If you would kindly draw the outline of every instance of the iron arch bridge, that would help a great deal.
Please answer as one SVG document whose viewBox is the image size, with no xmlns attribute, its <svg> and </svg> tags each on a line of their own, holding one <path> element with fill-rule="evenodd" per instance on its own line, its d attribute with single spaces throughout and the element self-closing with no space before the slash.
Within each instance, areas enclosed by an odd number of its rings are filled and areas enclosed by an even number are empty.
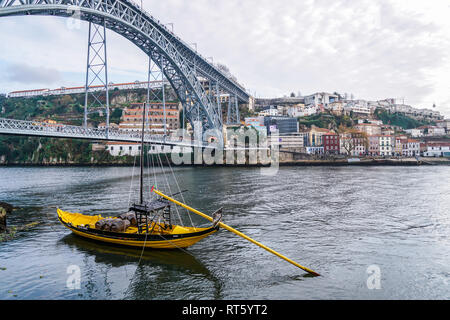
<svg viewBox="0 0 450 320">
<path fill-rule="evenodd" d="M 204 131 L 211 130 L 221 136 L 223 122 L 222 117 L 212 96 L 203 87 L 198 77 L 203 77 L 222 91 L 235 99 L 237 105 L 238 101 L 248 103 L 249 96 L 244 88 L 224 74 L 205 58 L 200 55 L 178 37 L 167 29 L 162 23 L 144 11 L 136 4 L 128 0 L 0 0 L 0 16 L 42 15 L 63 17 L 70 18 L 77 14 L 76 18 L 105 27 L 125 37 L 146 53 L 157 66 L 163 71 L 164 75 L 174 89 L 183 106 L 186 119 L 193 125 L 195 121 L 201 121 Z"/>
</svg>

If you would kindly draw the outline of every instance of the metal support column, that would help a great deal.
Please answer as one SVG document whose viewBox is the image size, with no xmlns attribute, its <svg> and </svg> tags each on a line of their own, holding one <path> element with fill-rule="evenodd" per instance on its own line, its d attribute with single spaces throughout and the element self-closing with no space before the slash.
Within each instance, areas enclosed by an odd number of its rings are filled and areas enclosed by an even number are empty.
<svg viewBox="0 0 450 320">
<path fill-rule="evenodd" d="M 150 102 L 151 90 L 151 67 L 152 61 L 149 55 L 148 70 L 148 77 L 147 90 L 146 105 L 146 109 L 149 115 L 150 106 Z M 146 130 L 147 130 L 149 134 L 151 134 L 150 125 L 150 120 L 148 115 L 147 117 L 146 126 Z"/>
<path fill-rule="evenodd" d="M 227 124 L 231 124 L 232 122 L 232 117 L 231 100 L 231 95 L 230 93 L 228 101 L 227 118 Z"/>
<path fill-rule="evenodd" d="M 230 93 L 229 98 L 228 105 L 227 120 L 227 124 L 239 124 L 240 122 L 240 118 L 238 100 L 237 94 L 232 96 Z"/>
<path fill-rule="evenodd" d="M 239 124 L 240 124 L 240 116 L 239 111 L 238 98 L 236 94 L 235 97 L 235 111 L 236 123 Z"/>
<path fill-rule="evenodd" d="M 109 101 L 107 63 L 106 36 L 106 23 L 104 19 L 101 26 L 90 22 L 89 23 L 88 46 L 86 75 L 85 90 L 84 123 L 84 127 L 87 128 L 88 116 L 91 113 L 97 112 L 105 109 L 106 119 L 106 137 L 108 137 L 109 129 L 110 112 L 109 107 Z M 100 89 L 92 89 L 91 86 L 100 86 Z M 93 98 L 91 102 L 91 107 L 89 107 L 89 97 Z M 105 95 L 104 99 L 101 98 L 104 93 Z"/>
<path fill-rule="evenodd" d="M 161 104 L 163 108 L 163 112 L 164 118 L 163 122 L 164 128 L 164 134 L 166 133 L 165 128 L 166 123 L 165 118 L 165 98 L 164 77 L 162 71 L 155 61 L 149 58 L 148 82 L 147 93 L 147 109 L 150 115 L 148 121 L 150 121 L 149 130 L 151 126 L 155 130 L 150 130 L 150 133 L 157 134 L 162 132 L 157 130 L 160 124 L 158 121 L 160 118 L 158 117 L 159 113 L 159 105 Z M 162 57 L 160 57 L 158 62 L 161 63 L 161 68 L 163 68 L 162 62 Z M 155 115 L 151 118 L 152 113 Z M 161 94 L 159 94 L 159 90 L 161 90 Z"/>
<path fill-rule="evenodd" d="M 220 97 L 220 92 L 219 88 L 218 81 L 216 81 L 216 100 L 218 109 L 218 113 L 221 125 L 222 123 L 223 125 L 222 112 Z"/>
<path fill-rule="evenodd" d="M 163 120 L 164 132 L 164 136 L 167 136 L 167 128 L 166 109 L 165 89 L 165 84 L 164 80 L 165 80 L 163 69 L 164 69 L 164 59 L 162 55 L 161 54 L 161 59 L 160 63 L 161 67 L 161 80 L 162 78 L 161 86 L 162 94 L 163 114 Z"/>
</svg>

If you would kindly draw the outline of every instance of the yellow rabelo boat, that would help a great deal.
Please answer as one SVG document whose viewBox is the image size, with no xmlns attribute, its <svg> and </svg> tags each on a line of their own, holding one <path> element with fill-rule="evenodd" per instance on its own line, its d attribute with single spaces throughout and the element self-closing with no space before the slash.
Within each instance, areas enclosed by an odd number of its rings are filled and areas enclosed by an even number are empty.
<svg viewBox="0 0 450 320">
<path fill-rule="evenodd" d="M 138 218 L 138 225 L 128 227 L 123 232 L 107 231 L 95 227 L 99 221 L 107 219 L 121 219 L 117 217 L 113 218 L 105 218 L 99 215 L 95 216 L 90 216 L 77 213 L 72 213 L 57 209 L 58 217 L 61 223 L 75 234 L 87 238 L 113 244 L 135 247 L 143 247 L 157 249 L 176 249 L 189 247 L 208 236 L 216 232 L 219 227 L 214 225 L 208 228 L 199 228 L 173 225 L 166 221 L 160 222 L 150 218 L 146 219 Z M 159 214 L 152 210 L 160 210 L 171 206 L 167 203 L 162 201 L 158 201 L 142 207 L 142 210 L 147 210 L 154 217 Z"/>
<path fill-rule="evenodd" d="M 178 249 L 190 247 L 202 239 L 215 233 L 220 227 L 233 233 L 279 257 L 314 276 L 320 276 L 316 272 L 303 266 L 268 247 L 256 241 L 235 229 L 221 222 L 222 216 L 222 209 L 217 210 L 211 217 L 173 198 L 152 187 L 151 191 L 160 197 L 150 202 L 143 201 L 143 170 L 144 148 L 144 133 L 145 117 L 143 117 L 140 162 L 140 200 L 138 204 L 134 204 L 129 208 L 129 212 L 116 217 L 89 216 L 78 213 L 72 213 L 57 209 L 58 218 L 63 225 L 77 235 L 106 243 L 134 247 L 160 249 Z M 207 228 L 199 228 L 176 225 L 172 225 L 171 210 L 172 205 L 179 206 L 212 222 L 212 226 Z M 146 104 L 144 104 L 144 114 L 146 114 Z"/>
<path fill-rule="evenodd" d="M 221 210 L 215 211 L 213 225 L 207 228 L 199 228 L 176 225 L 172 224 L 172 217 L 171 212 L 172 207 L 177 201 L 163 194 L 159 191 L 155 190 L 158 195 L 156 200 L 149 202 L 144 202 L 143 195 L 144 135 L 145 117 L 143 117 L 142 126 L 140 160 L 140 200 L 138 204 L 134 204 L 130 207 L 126 217 L 122 215 L 115 217 L 90 216 L 77 213 L 72 213 L 57 209 L 58 217 L 61 223 L 75 234 L 87 238 L 112 244 L 143 248 L 164 249 L 176 249 L 189 247 L 208 236 L 216 232 L 219 228 L 218 224 L 221 218 Z M 146 104 L 144 104 L 144 114 L 146 114 Z"/>
</svg>

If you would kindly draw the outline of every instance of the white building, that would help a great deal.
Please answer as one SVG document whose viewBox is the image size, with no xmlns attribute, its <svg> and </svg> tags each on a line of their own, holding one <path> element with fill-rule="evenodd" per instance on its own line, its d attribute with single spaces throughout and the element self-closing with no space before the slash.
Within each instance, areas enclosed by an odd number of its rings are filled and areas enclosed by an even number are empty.
<svg viewBox="0 0 450 320">
<path fill-rule="evenodd" d="M 275 108 L 270 108 L 265 110 L 264 110 L 258 113 L 260 114 L 257 115 L 262 116 L 276 116 L 280 115 L 279 112 L 279 110 Z"/>
<path fill-rule="evenodd" d="M 450 133 L 450 119 L 446 119 L 444 120 L 436 121 L 436 124 L 437 126 L 445 129 L 447 133 Z"/>
<path fill-rule="evenodd" d="M 57 95 L 76 94 L 85 93 L 85 86 L 80 86 L 78 87 L 62 87 L 55 89 L 40 89 L 26 90 L 10 92 L 7 96 L 11 98 L 14 97 L 25 97 L 40 96 Z M 108 89 L 110 90 L 119 89 L 117 90 L 134 89 L 145 89 L 149 86 L 149 82 L 145 82 L 135 81 L 136 82 L 114 84 L 110 82 L 108 85 Z M 94 85 L 89 87 L 89 92 L 104 91 L 105 89 L 103 85 Z M 150 81 L 150 89 L 158 88 L 162 86 L 162 81 Z M 169 85 L 169 81 L 164 81 L 164 85 Z"/>
<path fill-rule="evenodd" d="M 140 143 L 133 143 L 111 142 L 107 142 L 106 145 L 106 150 L 113 156 L 139 156 L 141 151 L 141 147 Z M 178 153 L 192 153 L 192 148 L 188 147 L 184 147 L 163 145 L 151 145 L 148 154 L 156 154 L 173 153 L 171 152 Z"/>
<path fill-rule="evenodd" d="M 312 105 L 308 105 L 306 106 L 302 104 L 294 107 L 290 107 L 287 112 L 287 115 L 291 117 L 304 117 L 316 114 L 318 112 L 318 108 L 316 106 Z"/>
<path fill-rule="evenodd" d="M 276 135 L 270 136 L 269 141 L 270 145 L 278 145 L 280 149 L 287 149 L 285 148 L 292 149 L 300 149 L 304 147 L 304 145 L 306 133 L 294 133 L 296 134 L 284 135 L 279 135 L 281 136 Z"/>
<path fill-rule="evenodd" d="M 172 153 L 182 153 L 184 154 L 193 152 L 191 147 L 170 146 L 167 145 L 152 145 L 149 150 L 149 154 L 162 154 L 167 153 L 165 154 Z"/>
<path fill-rule="evenodd" d="M 288 116 L 293 117 L 302 117 L 304 116 L 304 112 L 305 106 L 304 104 L 300 104 L 298 105 L 292 106 L 288 108 L 287 113 Z"/>
<path fill-rule="evenodd" d="M 382 156 L 392 156 L 395 150 L 395 137 L 391 135 L 380 135 L 379 138 L 379 155 Z"/>
<path fill-rule="evenodd" d="M 319 105 L 323 105 L 326 108 L 329 104 L 339 100 L 339 96 L 335 94 L 326 93 L 324 92 L 320 92 L 322 93 L 317 93 L 307 96 L 304 97 L 305 101 L 305 105 L 313 105 L 318 108 Z"/>
<path fill-rule="evenodd" d="M 432 144 L 428 144 L 427 146 L 427 150 L 423 153 L 424 157 L 450 157 L 450 143 L 434 143 Z"/>
<path fill-rule="evenodd" d="M 358 100 L 354 101 L 349 101 L 345 104 L 344 108 L 344 112 L 347 114 L 351 114 L 349 113 L 351 112 L 360 116 L 364 116 L 367 117 L 371 114 L 371 110 L 372 110 L 368 105 L 366 101 L 362 100 Z"/>
<path fill-rule="evenodd" d="M 133 143 L 113 142 L 110 142 L 106 143 L 106 150 L 113 156 L 137 156 L 140 154 L 141 146 L 139 143 Z"/>
<path fill-rule="evenodd" d="M 427 136 L 443 136 L 447 133 L 446 132 L 445 128 L 441 127 L 433 126 L 429 126 L 424 129 L 424 135 Z"/>
<path fill-rule="evenodd" d="M 307 154 L 312 154 L 319 155 L 324 154 L 324 147 L 306 147 L 305 149 Z"/>
<path fill-rule="evenodd" d="M 380 120 L 370 119 L 358 119 L 358 124 L 368 123 L 378 125 L 382 126 L 381 125 L 384 123 Z"/>
<path fill-rule="evenodd" d="M 410 135 L 412 136 L 410 137 L 423 137 L 423 130 L 418 128 L 414 128 L 416 129 L 411 129 L 403 130 Z"/>
<path fill-rule="evenodd" d="M 420 142 L 416 140 L 411 139 L 407 139 L 403 144 L 403 150 L 402 152 L 403 156 L 408 157 L 414 157 L 420 155 Z"/>
</svg>

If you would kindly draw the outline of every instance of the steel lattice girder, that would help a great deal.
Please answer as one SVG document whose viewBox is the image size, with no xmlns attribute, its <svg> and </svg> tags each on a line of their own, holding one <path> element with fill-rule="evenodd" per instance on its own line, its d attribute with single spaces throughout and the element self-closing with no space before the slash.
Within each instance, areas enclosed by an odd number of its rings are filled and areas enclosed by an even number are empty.
<svg viewBox="0 0 450 320">
<path fill-rule="evenodd" d="M 4 134 L 47 137 L 60 138 L 67 138 L 108 141 L 129 142 L 140 142 L 142 137 L 141 132 L 123 132 L 112 129 L 106 137 L 106 129 L 91 128 L 87 128 L 79 126 L 65 125 L 51 125 L 44 123 L 33 121 L 18 120 L 10 119 L 0 118 L 0 134 Z M 200 141 L 190 141 L 188 142 L 180 141 L 178 137 L 162 137 L 159 135 L 144 134 L 144 141 L 147 143 L 185 147 L 201 147 L 199 148 L 211 147 Z"/>
<path fill-rule="evenodd" d="M 99 24 L 105 21 L 107 28 L 112 30 L 128 39 L 145 52 L 156 62 L 160 61 L 159 56 L 163 55 L 167 64 L 160 66 L 164 72 L 166 77 L 174 88 L 185 109 L 187 118 L 193 125 L 192 110 L 200 110 L 204 130 L 213 129 L 221 129 L 222 125 L 217 110 L 198 80 L 194 68 L 197 73 L 211 79 L 215 79 L 223 90 L 237 96 L 242 101 L 247 102 L 249 97 L 242 87 L 227 77 L 204 58 L 192 49 L 157 20 L 140 9 L 139 6 L 128 0 L 0 0 L 0 16 L 31 15 L 50 15 L 64 17 L 71 17 L 74 11 L 79 10 L 79 19 Z"/>
</svg>

